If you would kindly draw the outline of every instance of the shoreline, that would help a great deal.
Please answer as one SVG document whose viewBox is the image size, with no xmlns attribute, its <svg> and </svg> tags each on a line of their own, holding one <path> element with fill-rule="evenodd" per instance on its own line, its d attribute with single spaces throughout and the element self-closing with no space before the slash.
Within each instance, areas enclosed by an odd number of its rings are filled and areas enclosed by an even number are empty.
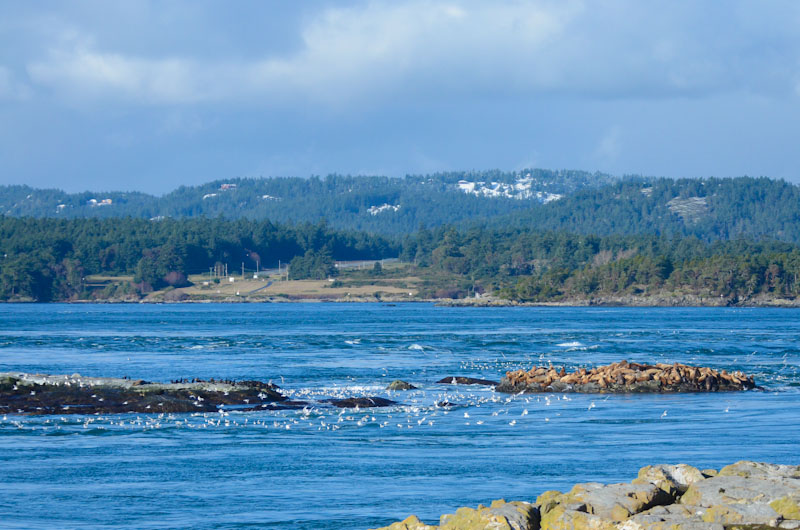
<svg viewBox="0 0 800 530">
<path fill-rule="evenodd" d="M 577 308 L 593 307 L 614 308 L 777 308 L 795 309 L 800 307 L 800 299 L 795 300 L 771 298 L 764 298 L 742 301 L 695 297 L 677 297 L 673 298 L 629 296 L 593 298 L 589 299 L 571 299 L 554 301 L 526 302 L 493 298 L 478 298 L 458 299 L 438 298 L 410 299 L 403 297 L 383 297 L 379 299 L 372 297 L 349 297 L 345 298 L 325 297 L 287 297 L 255 298 L 241 296 L 236 297 L 172 300 L 162 298 L 122 299 L 64 300 L 41 302 L 30 300 L 2 300 L 0 304 L 168 304 L 300 304 L 305 303 L 318 304 L 322 303 L 351 304 L 433 304 L 439 307 L 483 308 L 488 307 L 544 307 Z"/>
</svg>

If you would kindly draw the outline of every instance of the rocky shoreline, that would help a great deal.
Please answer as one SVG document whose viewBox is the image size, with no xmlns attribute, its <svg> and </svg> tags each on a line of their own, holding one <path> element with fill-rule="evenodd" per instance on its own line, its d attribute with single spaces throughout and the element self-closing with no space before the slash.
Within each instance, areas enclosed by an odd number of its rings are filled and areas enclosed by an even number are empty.
<svg viewBox="0 0 800 530">
<path fill-rule="evenodd" d="M 696 468 L 685 464 L 648 466 L 641 469 L 637 477 L 629 483 L 610 484 L 588 483 L 575 485 L 569 492 L 549 491 L 543 493 L 534 501 L 495 501 L 489 506 L 459 508 L 455 513 L 441 516 L 439 525 L 428 525 L 413 516 L 377 530 L 782 530 L 800 530 L 800 466 L 741 461 L 718 470 Z"/>
<path fill-rule="evenodd" d="M 559 370 L 552 366 L 544 367 L 536 367 L 528 371 L 520 370 L 507 372 L 495 391 L 508 393 L 561 392 L 597 393 L 692 392 L 740 391 L 757 388 L 753 378 L 740 372 L 729 373 L 725 370 L 718 371 L 708 367 L 698 367 L 677 363 L 672 364 L 658 363 L 654 365 L 624 361 L 589 369 L 583 368 L 567 373 L 564 367 Z"/>
<path fill-rule="evenodd" d="M 372 296 L 275 296 L 267 297 L 247 295 L 203 298 L 176 295 L 172 296 L 161 295 L 142 298 L 136 297 L 117 297 L 80 300 L 60 300 L 47 303 L 94 304 L 197 304 L 220 303 L 230 304 L 243 303 L 350 303 L 382 304 L 432 303 L 439 307 L 636 307 L 681 307 L 796 308 L 800 307 L 800 298 L 793 299 L 764 296 L 746 299 L 735 299 L 689 294 L 629 295 L 622 295 L 585 298 L 569 298 L 551 301 L 526 302 L 504 299 L 489 295 L 478 298 L 463 298 L 459 299 L 441 298 L 409 298 L 404 296 L 382 295 L 379 299 Z M 11 300 L 4 300 L 0 303 L 42 303 L 28 298 L 18 298 Z"/>
<path fill-rule="evenodd" d="M 757 307 L 796 308 L 800 307 L 800 299 L 781 298 L 769 296 L 761 296 L 745 299 L 738 299 L 710 296 L 704 296 L 692 293 L 688 294 L 676 294 L 662 293 L 649 295 L 622 294 L 581 298 L 568 298 L 552 301 L 530 302 L 513 301 L 492 296 L 486 296 L 481 298 L 443 299 L 435 301 L 437 306 L 450 307 L 610 307 L 728 307 L 753 308 Z"/>
</svg>

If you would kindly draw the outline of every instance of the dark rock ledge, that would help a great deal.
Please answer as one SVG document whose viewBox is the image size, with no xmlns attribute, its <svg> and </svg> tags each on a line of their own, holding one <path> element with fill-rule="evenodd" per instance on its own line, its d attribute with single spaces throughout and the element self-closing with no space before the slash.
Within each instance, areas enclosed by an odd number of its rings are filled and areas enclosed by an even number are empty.
<svg viewBox="0 0 800 530">
<path fill-rule="evenodd" d="M 266 408 L 286 408 L 303 404 L 289 401 L 274 385 L 257 381 L 178 381 L 170 383 L 158 383 L 120 378 L 88 377 L 77 375 L 45 375 L 14 372 L 0 374 L 0 413 L 41 414 L 72 414 L 125 413 L 129 412 L 150 413 L 216 412 L 221 407 L 242 410 L 258 410 Z"/>
<path fill-rule="evenodd" d="M 161 383 L 123 378 L 89 377 L 78 375 L 50 375 L 9 372 L 0 374 L 0 414 L 22 414 L 37 415 L 60 414 L 175 413 L 216 412 L 220 410 L 252 411 L 301 408 L 310 403 L 290 400 L 275 385 L 258 381 L 184 380 Z M 317 405 L 351 408 L 385 407 L 395 405 L 395 401 L 375 396 L 320 400 Z"/>
<path fill-rule="evenodd" d="M 698 367 L 677 363 L 672 364 L 658 363 L 653 365 L 623 361 L 590 369 L 582 368 L 567 374 L 565 367 L 536 367 L 528 371 L 520 370 L 507 372 L 495 391 L 510 393 L 531 392 L 629 393 L 742 391 L 757 388 L 753 378 L 740 372 L 729 373 L 725 370 L 718 371 L 708 367 Z"/>
<path fill-rule="evenodd" d="M 548 491 L 540 495 L 534 502 L 497 500 L 488 507 L 481 505 L 476 509 L 464 507 L 451 514 L 442 515 L 438 526 L 424 524 L 414 515 L 381 530 L 785 530 L 800 530 L 800 466 L 780 465 L 742 461 L 719 470 L 700 470 L 685 464 L 648 466 L 640 470 L 637 478 L 630 483 L 604 485 L 597 483 L 578 484 L 568 492 Z"/>
</svg>

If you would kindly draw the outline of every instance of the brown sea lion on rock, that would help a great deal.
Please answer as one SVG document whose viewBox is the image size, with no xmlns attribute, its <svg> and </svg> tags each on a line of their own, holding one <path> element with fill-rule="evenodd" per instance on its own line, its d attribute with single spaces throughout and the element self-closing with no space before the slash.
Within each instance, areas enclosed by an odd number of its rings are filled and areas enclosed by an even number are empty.
<svg viewBox="0 0 800 530">
<path fill-rule="evenodd" d="M 535 367 L 528 371 L 520 370 L 507 372 L 495 390 L 508 393 L 529 392 L 638 393 L 649 392 L 706 392 L 747 390 L 757 388 L 752 377 L 739 372 L 728 373 L 726 370 L 718 371 L 708 367 L 696 367 L 678 363 L 671 364 L 657 363 L 653 365 L 624 361 L 588 369 L 583 367 L 568 374 L 563 366 L 559 371 L 554 366 L 542 367 Z"/>
</svg>

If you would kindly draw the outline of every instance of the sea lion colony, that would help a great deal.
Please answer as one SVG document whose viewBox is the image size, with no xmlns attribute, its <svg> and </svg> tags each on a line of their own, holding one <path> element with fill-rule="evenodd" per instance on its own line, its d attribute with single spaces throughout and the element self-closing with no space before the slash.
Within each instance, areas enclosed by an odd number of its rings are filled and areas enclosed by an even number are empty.
<svg viewBox="0 0 800 530">
<path fill-rule="evenodd" d="M 503 392 L 546 392 L 550 391 L 599 392 L 690 392 L 746 390 L 756 388 L 753 378 L 738 371 L 730 373 L 725 370 L 718 371 L 709 367 L 698 367 L 677 363 L 672 364 L 658 363 L 653 365 L 624 361 L 588 369 L 583 367 L 567 374 L 565 367 L 536 367 L 528 371 L 520 370 L 508 372 L 496 389 Z"/>
</svg>

